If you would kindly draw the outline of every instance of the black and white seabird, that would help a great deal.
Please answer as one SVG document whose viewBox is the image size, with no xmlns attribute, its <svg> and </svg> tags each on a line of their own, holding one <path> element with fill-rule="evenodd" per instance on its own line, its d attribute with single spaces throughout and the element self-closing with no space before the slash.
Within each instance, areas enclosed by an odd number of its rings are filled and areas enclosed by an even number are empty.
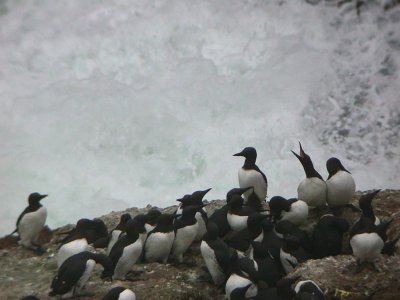
<svg viewBox="0 0 400 300">
<path fill-rule="evenodd" d="M 247 222 L 249 215 L 253 214 L 254 210 L 248 207 L 243 206 L 243 199 L 241 196 L 237 195 L 233 195 L 231 199 L 227 204 L 228 208 L 227 219 L 230 227 L 234 232 L 238 232 L 246 228 L 247 228 Z"/>
<path fill-rule="evenodd" d="M 158 262 L 167 263 L 168 258 L 175 238 L 175 234 L 173 224 L 174 219 L 180 215 L 174 214 L 162 214 L 159 218 L 156 226 L 153 230 L 149 232 L 145 245 L 144 257 L 147 262 Z"/>
<path fill-rule="evenodd" d="M 320 207 L 326 205 L 326 197 L 327 189 L 326 184 L 322 177 L 315 169 L 312 162 L 310 156 L 305 153 L 299 141 L 300 151 L 299 155 L 292 151 L 293 154 L 298 158 L 304 169 L 306 177 L 303 181 L 301 181 L 297 189 L 298 195 L 298 199 L 300 199 L 307 203 L 311 207 Z"/>
<path fill-rule="evenodd" d="M 93 253 L 85 251 L 74 255 L 65 260 L 58 270 L 58 273 L 53 280 L 51 284 L 51 291 L 48 296 L 64 295 L 70 292 L 72 297 L 82 295 L 81 292 L 89 278 L 96 264 L 97 263 L 101 264 L 104 269 L 102 273 L 102 277 L 110 277 L 112 273 L 112 267 L 110 259 L 106 255 Z"/>
<path fill-rule="evenodd" d="M 349 204 L 355 192 L 356 187 L 355 182 L 352 176 L 348 170 L 344 168 L 344 167 L 338 158 L 333 157 L 327 160 L 326 165 L 329 175 L 326 181 L 327 187 L 327 196 L 326 201 L 330 208 L 338 208 L 343 207 Z"/>
<path fill-rule="evenodd" d="M 17 220 L 16 225 L 16 229 L 11 234 L 18 232 L 19 238 L 20 238 L 19 243 L 22 246 L 41 254 L 46 251 L 38 244 L 38 239 L 39 235 L 45 224 L 47 216 L 47 209 L 39 202 L 48 195 L 42 195 L 38 193 L 31 193 L 28 198 L 28 205 L 20 215 Z"/>
<path fill-rule="evenodd" d="M 130 270 L 131 271 L 134 265 L 139 259 L 141 256 L 143 248 L 143 242 L 139 234 L 140 229 L 143 224 L 139 224 L 137 220 L 132 219 L 127 222 L 126 227 L 126 235 L 119 238 L 112 248 L 109 255 L 113 265 L 113 274 L 112 278 L 115 280 L 121 280 L 126 279 L 126 276 Z"/>
<path fill-rule="evenodd" d="M 212 278 L 215 285 L 219 286 L 224 284 L 227 278 L 226 277 L 228 270 L 230 262 L 230 256 L 234 250 L 229 247 L 219 236 L 218 227 L 214 222 L 209 220 L 207 224 L 207 232 L 204 236 L 200 246 L 201 253 L 204 260 L 207 268 Z"/>
<path fill-rule="evenodd" d="M 257 153 L 255 148 L 251 147 L 246 147 L 240 152 L 233 155 L 236 156 L 241 156 L 245 157 L 245 161 L 244 165 L 240 168 L 238 172 L 239 186 L 242 188 L 250 187 L 254 187 L 254 191 L 257 195 L 261 201 L 265 201 L 267 194 L 268 184 L 266 175 L 262 172 L 256 164 Z M 250 192 L 244 194 L 245 199 L 247 199 Z"/>
<path fill-rule="evenodd" d="M 181 218 L 177 219 L 174 223 L 175 237 L 171 251 L 171 254 L 176 258 L 179 263 L 183 263 L 183 255 L 194 241 L 196 237 L 198 232 L 198 228 L 199 224 L 195 217 L 196 213 L 201 210 L 205 206 L 204 205 L 196 205 L 188 206 L 183 208 Z"/>
<path fill-rule="evenodd" d="M 213 214 L 209 217 L 209 220 L 213 222 L 218 226 L 219 230 L 219 236 L 222 237 L 226 235 L 231 229 L 228 222 L 227 217 L 227 213 L 228 215 L 229 208 L 228 204 L 227 204 L 222 207 L 218 209 L 215 210 Z M 249 188 L 234 188 L 229 191 L 228 192 L 226 196 L 226 202 L 229 203 L 234 195 L 236 195 L 240 196 L 245 192 L 253 188 L 251 187 L 247 187 Z"/>
</svg>

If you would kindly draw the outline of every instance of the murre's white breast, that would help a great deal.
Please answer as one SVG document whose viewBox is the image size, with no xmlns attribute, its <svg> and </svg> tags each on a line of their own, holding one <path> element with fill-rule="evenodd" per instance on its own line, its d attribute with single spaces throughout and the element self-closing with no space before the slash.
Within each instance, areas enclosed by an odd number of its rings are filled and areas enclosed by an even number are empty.
<svg viewBox="0 0 400 300">
<path fill-rule="evenodd" d="M 85 285 L 90 277 L 91 274 L 96 264 L 96 263 L 94 260 L 90 259 L 86 261 L 86 267 L 84 272 L 80 279 L 78 281 L 76 285 L 78 291 L 82 289 Z"/>
<path fill-rule="evenodd" d="M 265 201 L 267 194 L 267 187 L 268 189 L 267 183 L 261 173 L 255 170 L 246 170 L 242 168 L 240 168 L 238 172 L 239 185 L 241 189 L 242 188 L 250 187 L 250 186 L 254 187 L 254 191 L 257 195 L 261 201 Z M 243 194 L 243 195 L 246 200 L 252 191 L 251 189 Z"/>
<path fill-rule="evenodd" d="M 87 241 L 84 237 L 80 239 L 74 240 L 63 245 L 59 248 L 57 255 L 57 264 L 59 268 L 65 260 L 72 256 L 81 252 L 87 251 L 89 250 L 89 246 Z"/>
<path fill-rule="evenodd" d="M 322 206 L 326 204 L 326 199 L 327 187 L 325 181 L 324 181 L 317 177 L 313 177 L 311 178 L 307 178 L 302 181 L 299 185 L 297 190 L 298 194 L 298 199 L 300 199 L 307 203 L 311 207 L 318 207 Z"/>
<path fill-rule="evenodd" d="M 226 277 L 222 269 L 219 265 L 216 258 L 214 251 L 208 244 L 206 241 L 202 241 L 200 247 L 201 253 L 204 260 L 207 268 L 215 284 L 219 286 L 220 285 L 224 283 Z"/>
<path fill-rule="evenodd" d="M 142 252 L 143 246 L 142 242 L 140 238 L 138 238 L 135 242 L 125 247 L 120 258 L 119 259 L 114 271 L 113 279 L 124 279 L 124 277 L 132 268 L 139 258 Z"/>
<path fill-rule="evenodd" d="M 291 208 L 288 212 L 284 211 L 283 210 L 281 214 L 282 216 L 281 220 L 287 220 L 297 225 L 301 225 L 303 223 L 307 220 L 309 211 L 308 206 L 305 202 L 301 200 L 297 200 L 296 202 L 292 203 Z"/>
<path fill-rule="evenodd" d="M 343 206 L 350 203 L 351 199 L 355 192 L 356 186 L 352 175 L 347 172 L 343 171 L 339 171 L 326 181 L 327 187 L 327 196 L 326 200 L 328 205 L 331 207 L 338 207 Z"/>
<path fill-rule="evenodd" d="M 38 209 L 36 211 L 24 214 L 18 225 L 18 233 L 20 237 L 20 244 L 24 246 L 28 247 L 32 246 L 32 242 L 36 242 L 40 232 L 44 226 L 47 216 L 47 212 L 46 208 L 42 206 Z"/>
<path fill-rule="evenodd" d="M 350 241 L 350 244 L 353 250 L 354 256 L 359 259 L 360 262 L 373 262 L 379 258 L 381 254 L 381 251 L 384 245 L 383 241 L 378 234 L 373 232 L 374 233 L 367 233 L 357 234 L 352 237 Z"/>
<path fill-rule="evenodd" d="M 147 262 L 161 261 L 164 263 L 166 263 L 172 247 L 173 242 L 176 234 L 172 231 L 167 233 L 161 232 L 156 232 L 149 235 L 146 241 L 145 248 L 145 258 Z"/>
<path fill-rule="evenodd" d="M 193 242 L 197 234 L 198 230 L 198 223 L 196 222 L 195 224 L 181 228 L 178 229 L 176 233 L 175 239 L 173 243 L 172 249 L 172 253 L 178 260 L 181 264 L 183 261 L 183 255 L 187 250 Z"/>
<path fill-rule="evenodd" d="M 233 231 L 237 232 L 247 227 L 247 222 L 248 216 L 241 216 L 233 214 L 232 215 L 229 211 L 227 215 L 227 220 L 230 226 Z"/>
</svg>

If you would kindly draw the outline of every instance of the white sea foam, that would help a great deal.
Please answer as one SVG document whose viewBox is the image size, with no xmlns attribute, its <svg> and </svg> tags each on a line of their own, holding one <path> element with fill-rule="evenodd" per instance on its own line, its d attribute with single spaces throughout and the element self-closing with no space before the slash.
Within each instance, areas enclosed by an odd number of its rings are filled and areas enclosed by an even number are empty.
<svg viewBox="0 0 400 300">
<path fill-rule="evenodd" d="M 149 203 L 160 206 L 175 204 L 175 199 L 194 190 L 212 187 L 207 199 L 223 198 L 228 189 L 238 186 L 237 170 L 244 161 L 232 156 L 247 145 L 258 149 L 258 164 L 269 178 L 269 195 L 295 196 L 297 187 L 304 175 L 299 163 L 289 150 L 298 151 L 297 140 L 302 141 L 305 151 L 310 154 L 318 171 L 326 177 L 325 160 L 331 156 L 338 156 L 355 177 L 358 189 L 398 187 L 399 162 L 400 92 L 398 88 L 400 57 L 400 10 L 396 8 L 386 13 L 375 3 L 363 8 L 360 19 L 348 3 L 339 9 L 322 1 L 315 6 L 299 1 L 224 0 L 220 1 L 55 1 L 0 1 L 0 179 L 1 198 L 0 233 L 11 231 L 29 193 L 35 191 L 50 194 L 43 202 L 48 208 L 48 222 L 52 227 L 84 217 L 92 217 L 130 206 L 144 206 Z"/>
</svg>

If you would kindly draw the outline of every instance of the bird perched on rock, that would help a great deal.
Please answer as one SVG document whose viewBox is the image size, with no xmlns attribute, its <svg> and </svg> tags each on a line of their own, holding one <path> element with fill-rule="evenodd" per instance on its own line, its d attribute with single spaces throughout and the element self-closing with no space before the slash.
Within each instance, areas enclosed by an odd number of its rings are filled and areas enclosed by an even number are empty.
<svg viewBox="0 0 400 300">
<path fill-rule="evenodd" d="M 145 245 L 144 259 L 148 262 L 159 262 L 166 263 L 172 247 L 175 237 L 175 233 L 174 229 L 173 224 L 174 219 L 180 215 L 172 214 L 162 214 L 159 218 L 156 226 L 153 230 L 149 232 Z"/>
<path fill-rule="evenodd" d="M 300 183 L 297 190 L 298 194 L 298 199 L 300 199 L 307 203 L 308 206 L 313 207 L 320 207 L 326 205 L 326 195 L 327 189 L 326 184 L 322 177 L 315 169 L 312 162 L 310 156 L 305 153 L 299 141 L 300 151 L 299 155 L 292 151 L 293 154 L 298 158 L 304 169 L 306 176 L 306 178 L 302 181 Z"/>
<path fill-rule="evenodd" d="M 161 212 L 157 209 L 155 208 L 151 208 L 146 215 L 147 219 L 146 217 L 147 220 L 145 224 L 145 228 L 147 233 L 148 233 L 152 230 L 153 230 L 157 223 L 160 216 L 161 216 Z"/>
<path fill-rule="evenodd" d="M 179 263 L 183 263 L 183 255 L 194 241 L 196 237 L 198 232 L 198 228 L 199 224 L 195 217 L 196 213 L 202 209 L 206 205 L 202 204 L 203 205 L 196 205 L 188 206 L 183 208 L 181 218 L 177 219 L 174 223 L 175 238 L 172 246 L 171 253 L 178 261 Z"/>
<path fill-rule="evenodd" d="M 230 261 L 230 256 L 234 250 L 227 245 L 219 236 L 218 227 L 214 222 L 209 220 L 207 224 L 207 232 L 204 236 L 200 246 L 201 253 L 204 260 L 207 268 L 212 278 L 215 285 L 219 286 L 225 283 Z"/>
<path fill-rule="evenodd" d="M 229 208 L 228 204 L 227 204 L 222 207 L 218 209 L 215 210 L 213 214 L 209 217 L 209 220 L 215 223 L 219 229 L 219 236 L 222 237 L 226 235 L 229 232 L 231 228 L 230 229 L 229 223 L 227 219 L 227 215 L 229 210 Z M 251 187 L 247 187 L 249 188 L 234 188 L 229 191 L 228 192 L 226 196 L 226 202 L 229 203 L 233 197 L 234 195 L 240 196 L 247 191 L 253 188 Z"/>
<path fill-rule="evenodd" d="M 326 181 L 327 187 L 327 196 L 326 201 L 330 208 L 334 208 L 332 209 L 343 207 L 349 204 L 355 192 L 356 187 L 355 182 L 350 172 L 346 169 L 344 167 L 339 159 L 333 157 L 328 159 L 326 165 L 329 175 Z"/>
<path fill-rule="evenodd" d="M 26 248 L 27 248 L 41 254 L 45 252 L 41 245 L 38 244 L 38 239 L 40 231 L 42 230 L 45 224 L 47 216 L 47 209 L 39 202 L 48 195 L 42 195 L 38 193 L 31 193 L 28 198 L 28 205 L 20 215 L 17 220 L 16 224 L 16 228 L 10 235 L 15 234 L 13 233 L 18 232 L 19 238 L 19 244 Z"/>
<path fill-rule="evenodd" d="M 257 195 L 261 201 L 265 201 L 267 194 L 268 184 L 266 175 L 262 172 L 256 164 L 257 153 L 255 148 L 251 147 L 246 147 L 240 152 L 233 155 L 236 156 L 241 156 L 245 157 L 245 161 L 244 165 L 240 168 L 238 173 L 239 185 L 242 188 L 250 187 L 254 187 L 254 191 Z M 249 193 L 244 194 L 245 199 L 249 198 L 248 197 Z"/>
<path fill-rule="evenodd" d="M 132 219 L 127 222 L 126 227 L 126 235 L 119 238 L 112 248 L 110 252 L 109 257 L 111 259 L 113 267 L 113 274 L 112 278 L 121 280 L 125 279 L 128 272 L 132 270 L 132 268 L 141 256 L 143 248 L 143 242 L 139 234 L 140 228 L 142 228 L 142 224 L 139 224 L 137 220 Z"/>
<path fill-rule="evenodd" d="M 58 270 L 57 274 L 54 278 L 51 284 L 51 289 L 49 296 L 63 295 L 70 293 L 70 297 L 89 295 L 81 293 L 81 292 L 88 280 L 96 264 L 98 263 L 102 265 L 104 269 L 102 273 L 102 277 L 110 277 L 112 273 L 112 267 L 110 259 L 106 255 L 93 253 L 85 251 L 74 255 L 65 260 Z"/>
</svg>

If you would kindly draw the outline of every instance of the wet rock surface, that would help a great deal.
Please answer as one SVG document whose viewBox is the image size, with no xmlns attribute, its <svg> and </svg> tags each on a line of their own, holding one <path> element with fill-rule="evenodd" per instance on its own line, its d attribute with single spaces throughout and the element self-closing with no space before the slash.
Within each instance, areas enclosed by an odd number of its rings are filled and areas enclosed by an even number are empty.
<svg viewBox="0 0 400 300">
<path fill-rule="evenodd" d="M 224 299 L 224 292 L 212 284 L 200 253 L 200 244 L 195 242 L 184 256 L 185 264 L 177 265 L 172 261 L 165 265 L 157 263 L 140 263 L 135 265 L 134 270 L 142 272 L 131 281 L 103 281 L 100 277 L 102 268 L 97 265 L 86 287 L 86 291 L 95 294 L 90 297 L 82 297 L 78 299 L 101 299 L 110 288 L 120 285 L 132 289 L 140 299 Z M 316 260 L 311 260 L 298 266 L 290 276 L 300 276 L 300 280 L 311 279 L 318 283 L 326 295 L 327 299 L 384 299 L 400 300 L 400 253 L 398 248 L 394 256 L 383 256 L 377 265 L 381 272 L 375 272 L 367 267 L 355 274 L 356 266 L 355 260 L 351 254 L 343 255 Z M 68 225 L 51 231 L 45 227 L 41 236 L 41 242 L 47 247 L 47 252 L 40 256 L 19 246 L 15 237 L 6 237 L 0 240 L 0 299 L 18 299 L 27 295 L 35 295 L 41 299 L 56 299 L 48 296 L 51 282 L 57 271 L 55 255 L 60 241 L 63 237 L 62 233 L 71 229 L 73 225 Z M 372 203 L 378 217 L 385 220 L 393 219 L 388 231 L 388 235 L 390 240 L 400 235 L 400 190 L 386 190 L 380 192 Z M 110 230 L 118 223 L 120 215 L 127 212 L 133 216 L 139 213 L 145 213 L 152 207 L 148 206 L 142 209 L 133 208 L 118 212 L 113 212 L 101 217 Z M 359 214 L 346 209 L 342 214 L 352 225 L 358 219 Z M 312 225 L 316 223 L 321 212 L 311 211 L 307 228 L 311 231 Z M 207 208 L 209 214 L 226 203 L 221 200 L 213 200 Z M 175 211 L 176 205 L 161 210 L 169 213 Z M 352 202 L 357 205 L 361 192 L 357 192 Z M 347 236 L 344 248 L 345 253 L 350 253 Z M 92 251 L 103 252 L 101 248 Z"/>
</svg>

